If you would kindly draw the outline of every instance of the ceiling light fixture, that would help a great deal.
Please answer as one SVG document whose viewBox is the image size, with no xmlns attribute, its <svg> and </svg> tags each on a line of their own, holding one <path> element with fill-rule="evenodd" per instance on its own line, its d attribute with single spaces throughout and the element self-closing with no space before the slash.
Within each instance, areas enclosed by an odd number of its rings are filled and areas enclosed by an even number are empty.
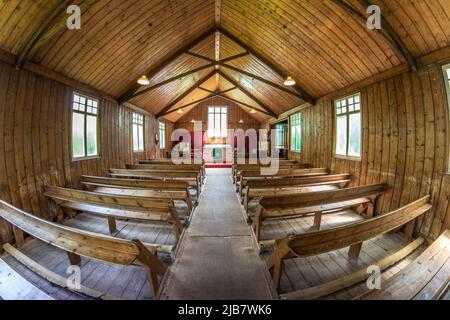
<svg viewBox="0 0 450 320">
<path fill-rule="evenodd" d="M 252 108 L 250 111 L 251 114 L 255 114 L 256 112 L 256 110 Z"/>
<path fill-rule="evenodd" d="M 149 85 L 150 83 L 150 82 L 147 76 L 145 75 L 144 75 L 138 79 L 137 83 L 141 85 Z"/>
<path fill-rule="evenodd" d="M 177 110 L 178 115 L 179 114 L 183 114 L 184 112 L 182 108 L 181 108 Z"/>
<path fill-rule="evenodd" d="M 241 119 L 242 120 L 239 120 L 240 125 L 241 124 L 245 122 Z"/>
<path fill-rule="evenodd" d="M 288 76 L 284 82 L 284 85 L 287 86 L 292 86 L 296 85 L 296 81 L 294 80 L 292 76 Z"/>
</svg>

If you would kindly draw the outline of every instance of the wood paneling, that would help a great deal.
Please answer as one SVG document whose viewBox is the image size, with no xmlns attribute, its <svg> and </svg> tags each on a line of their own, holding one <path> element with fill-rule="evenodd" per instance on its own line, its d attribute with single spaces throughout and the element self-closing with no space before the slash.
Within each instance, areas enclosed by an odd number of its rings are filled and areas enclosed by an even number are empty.
<svg viewBox="0 0 450 320">
<path fill-rule="evenodd" d="M 42 194 L 42 187 L 46 184 L 78 188 L 80 175 L 86 174 L 95 175 L 105 175 L 108 169 L 114 167 L 123 167 L 127 163 L 135 162 L 139 159 L 163 156 L 155 142 L 155 137 L 159 132 L 158 120 L 147 114 L 145 118 L 145 152 L 135 154 L 132 150 L 132 109 L 101 98 L 100 125 L 100 157 L 97 159 L 72 162 L 70 154 L 70 117 L 72 88 L 60 83 L 24 70 L 18 72 L 13 66 L 0 62 L 0 198 L 18 207 L 50 220 L 55 216 L 54 207 Z M 11 240 L 12 234 L 7 224 L 0 220 L 0 243 Z M 170 137 L 174 124 L 167 123 L 166 141 L 170 142 Z M 172 148 L 169 142 L 167 147 Z"/>
<path fill-rule="evenodd" d="M 247 112 L 245 111 L 236 104 L 220 97 L 216 97 L 201 103 L 191 111 L 186 114 L 179 120 L 175 124 L 175 128 L 177 129 L 181 128 L 189 130 L 191 133 L 193 130 L 193 125 L 192 120 L 203 122 L 203 130 L 207 131 L 208 115 L 208 106 L 224 106 L 228 107 L 228 129 L 241 129 L 245 130 L 250 129 L 259 129 L 260 123 Z M 238 123 L 242 119 L 245 123 Z"/>
<path fill-rule="evenodd" d="M 450 227 L 450 210 L 448 198 L 450 191 L 450 176 L 446 174 L 448 161 L 448 108 L 441 67 L 436 65 L 423 68 L 417 73 L 406 73 L 370 85 L 360 90 L 362 98 L 363 132 L 362 153 L 361 162 L 335 158 L 333 149 L 334 129 L 333 100 L 328 98 L 320 100 L 316 106 L 302 110 L 303 141 L 301 153 L 291 153 L 289 157 L 310 163 L 317 167 L 327 167 L 336 173 L 348 172 L 352 174 L 352 185 L 359 185 L 386 182 L 391 188 L 377 203 L 377 212 L 385 212 L 397 208 L 427 194 L 432 194 L 433 209 L 421 223 L 420 230 L 427 236 L 434 239 L 446 228 Z"/>
</svg>

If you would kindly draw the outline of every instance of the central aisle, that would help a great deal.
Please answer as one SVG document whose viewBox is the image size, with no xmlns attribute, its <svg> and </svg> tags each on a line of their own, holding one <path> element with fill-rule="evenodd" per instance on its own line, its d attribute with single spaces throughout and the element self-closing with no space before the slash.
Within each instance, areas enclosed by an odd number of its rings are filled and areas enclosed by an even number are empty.
<svg viewBox="0 0 450 320">
<path fill-rule="evenodd" d="M 268 272 L 264 263 L 259 256 L 257 244 L 252 234 L 251 227 L 246 223 L 243 210 L 234 191 L 234 187 L 230 177 L 232 169 L 207 169 L 208 177 L 201 196 L 200 203 L 195 212 L 190 225 L 185 234 L 181 243 L 177 257 L 164 283 L 160 298 L 165 299 L 187 300 L 198 299 L 235 299 L 264 300 L 274 299 L 277 295 L 274 289 Z"/>
</svg>

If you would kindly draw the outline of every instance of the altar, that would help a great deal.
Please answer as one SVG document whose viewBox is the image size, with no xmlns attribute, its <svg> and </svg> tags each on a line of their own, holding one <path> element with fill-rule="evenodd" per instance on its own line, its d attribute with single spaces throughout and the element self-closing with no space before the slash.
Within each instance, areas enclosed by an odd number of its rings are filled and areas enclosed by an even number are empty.
<svg viewBox="0 0 450 320">
<path fill-rule="evenodd" d="M 220 164 L 231 164 L 233 160 L 233 154 L 232 150 L 231 145 L 223 144 L 205 144 L 203 151 L 203 155 L 205 163 Z"/>
</svg>

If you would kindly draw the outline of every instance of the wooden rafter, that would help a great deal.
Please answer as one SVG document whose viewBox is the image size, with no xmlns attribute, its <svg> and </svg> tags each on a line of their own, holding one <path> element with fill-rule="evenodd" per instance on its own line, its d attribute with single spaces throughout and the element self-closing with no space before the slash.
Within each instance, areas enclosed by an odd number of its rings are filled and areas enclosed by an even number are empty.
<svg viewBox="0 0 450 320">
<path fill-rule="evenodd" d="M 200 87 L 203 83 L 210 79 L 210 78 L 216 74 L 216 70 L 214 70 L 198 81 L 192 86 L 189 89 L 184 92 L 171 102 L 159 112 L 156 116 L 158 118 L 165 114 L 174 106 L 186 97 L 192 92 L 196 89 Z"/>
<path fill-rule="evenodd" d="M 382 29 L 377 29 L 373 30 L 378 34 L 381 35 L 384 40 L 393 48 L 395 52 L 405 59 L 412 70 L 417 71 L 417 66 L 415 60 L 411 53 L 404 43 L 386 19 L 382 19 Z M 343 0 L 333 0 L 334 3 L 340 7 L 346 12 L 353 17 L 365 27 L 367 27 L 367 17 L 359 11 L 349 4 Z M 368 7 L 373 4 L 368 0 L 358 0 L 364 7 Z"/>
<path fill-rule="evenodd" d="M 16 66 L 18 69 L 22 67 L 28 55 L 47 29 L 55 19 L 58 16 L 62 13 L 71 2 L 73 0 L 61 0 L 59 3 L 50 13 L 44 20 L 33 34 L 31 38 L 27 43 L 18 56 Z"/>
<path fill-rule="evenodd" d="M 184 54 L 216 32 L 216 28 L 212 28 L 193 41 L 172 54 L 168 57 L 162 62 L 156 66 L 148 70 L 144 73 L 150 78 L 154 75 L 158 73 L 165 68 L 171 63 Z M 139 90 L 140 86 L 134 81 L 128 88 L 130 88 L 126 92 L 121 95 L 118 100 L 120 104 L 127 101 Z"/>
<path fill-rule="evenodd" d="M 173 110 L 169 110 L 165 112 L 157 118 L 162 117 L 175 112 L 179 110 L 179 109 L 183 109 L 195 104 L 205 101 L 214 97 L 218 95 L 217 93 L 215 93 L 208 95 L 209 96 L 197 100 L 184 105 L 177 108 Z"/>
<path fill-rule="evenodd" d="M 65 16 L 64 16 L 52 27 L 40 37 L 36 44 L 33 48 L 34 51 L 40 48 L 52 38 L 59 32 L 65 28 L 66 28 L 67 17 Z M 97 0 L 84 0 L 80 5 L 80 10 L 81 14 L 82 14 L 88 10 Z"/>
<path fill-rule="evenodd" d="M 223 63 L 219 64 L 225 68 L 230 69 L 237 72 L 249 77 L 253 78 L 259 81 L 269 85 L 281 91 L 285 92 L 294 96 L 298 98 L 303 99 L 303 96 L 297 92 L 294 92 L 285 87 L 268 80 L 261 77 L 253 74 L 241 69 L 234 66 Z"/>
<path fill-rule="evenodd" d="M 272 117 L 272 115 L 264 110 L 259 109 L 252 106 L 248 104 L 230 97 L 227 96 L 223 94 L 221 94 L 217 95 L 225 99 L 235 103 L 238 104 L 242 105 L 249 108 L 254 109 L 257 111 L 267 115 L 271 117 Z"/>
<path fill-rule="evenodd" d="M 255 102 L 271 116 L 275 118 L 279 117 L 278 116 L 273 110 L 262 102 L 247 90 L 236 81 L 219 70 L 218 72 L 220 75 L 222 77 L 239 89 L 240 91 L 246 95 L 252 100 Z"/>
<path fill-rule="evenodd" d="M 179 75 L 173 77 L 162 81 L 146 88 L 133 94 L 130 98 L 131 99 L 139 96 L 165 85 L 182 78 L 201 71 L 215 66 L 215 64 L 209 64 L 202 66 L 183 73 Z"/>
<path fill-rule="evenodd" d="M 233 41 L 241 47 L 247 51 L 254 57 L 269 68 L 276 74 L 283 79 L 286 79 L 287 75 L 283 72 L 282 72 L 280 68 L 266 59 L 262 55 L 252 48 L 244 43 L 238 38 L 223 28 L 219 28 L 219 31 L 224 35 Z M 314 105 L 315 103 L 315 99 L 302 88 L 297 84 L 294 87 L 298 93 L 302 95 L 303 100 L 310 103 Z"/>
<path fill-rule="evenodd" d="M 248 52 L 244 52 L 221 60 L 220 62 L 223 64 L 229 62 L 243 57 L 249 55 L 249 53 Z M 197 58 L 210 62 L 218 62 L 215 60 L 210 58 L 190 51 L 187 51 L 186 54 L 190 55 Z"/>
<path fill-rule="evenodd" d="M 235 87 L 233 87 L 229 89 L 223 90 L 225 91 L 220 91 L 216 90 L 216 91 L 209 90 L 200 86 L 198 89 L 199 89 L 206 92 L 213 94 L 222 94 L 238 89 Z"/>
</svg>

